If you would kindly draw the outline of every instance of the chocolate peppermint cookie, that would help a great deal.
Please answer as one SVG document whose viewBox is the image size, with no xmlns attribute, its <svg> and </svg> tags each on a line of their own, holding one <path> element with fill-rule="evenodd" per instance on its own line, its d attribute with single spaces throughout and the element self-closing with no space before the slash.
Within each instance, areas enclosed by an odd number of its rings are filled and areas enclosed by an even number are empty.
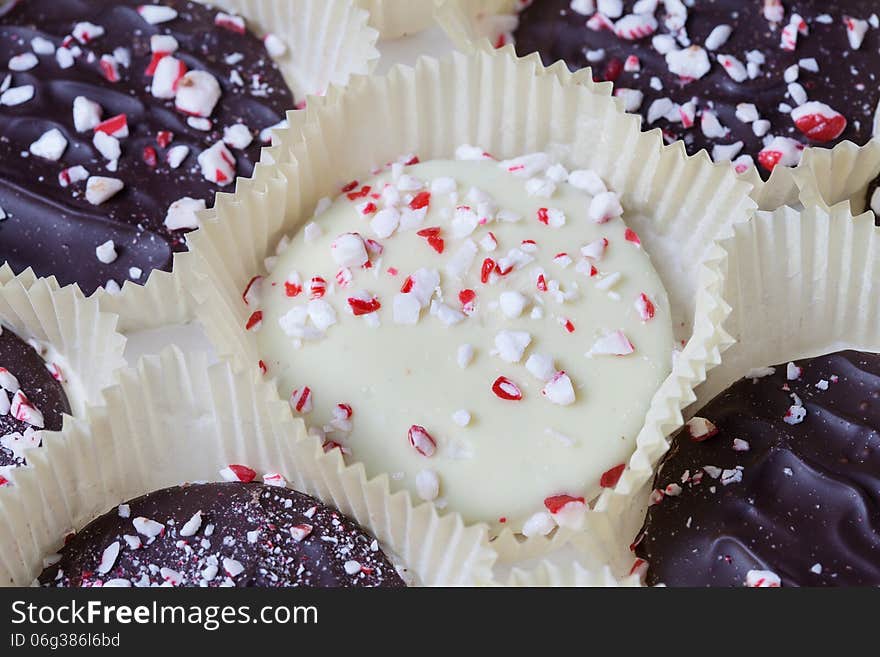
<svg viewBox="0 0 880 657">
<path fill-rule="evenodd" d="M 8 329 L 0 327 L 0 466 L 19 466 L 26 462 L 26 450 L 41 445 L 40 430 L 61 430 L 63 413 L 70 413 L 70 405 L 61 382 L 64 376 L 62 369 L 55 361 L 47 363 L 34 347 L 24 341 Z M 6 482 L 0 475 L 0 485 Z"/>
<path fill-rule="evenodd" d="M 176 486 L 145 495 L 121 505 L 90 523 L 66 542 L 56 562 L 42 573 L 38 580 L 42 586 L 70 587 L 85 586 L 128 586 L 345 587 L 401 587 L 406 586 L 376 542 L 355 523 L 311 497 L 284 487 L 257 483 L 232 482 Z M 239 479 L 253 479 L 254 472 L 242 466 L 230 466 Z"/>
<path fill-rule="evenodd" d="M 751 372 L 705 406 L 675 438 L 654 482 L 653 502 L 635 547 L 636 555 L 648 562 L 647 582 L 678 586 L 878 586 L 880 578 L 880 355 L 846 351 Z"/>
<path fill-rule="evenodd" d="M 846 0 L 832 4 L 821 0 L 723 0 L 684 2 L 680 0 L 536 0 L 520 13 L 518 26 L 512 36 L 520 54 L 538 51 L 546 64 L 562 59 L 573 69 L 591 66 L 597 79 L 611 81 L 628 111 L 642 114 L 645 128 L 661 128 L 667 141 L 682 140 L 690 154 L 706 148 L 715 161 L 731 161 L 740 173 L 755 165 L 765 179 L 776 165 L 798 165 L 805 146 L 829 147 L 845 139 L 862 145 L 872 138 L 880 93 L 880 22 L 874 0 Z"/>
<path fill-rule="evenodd" d="M 244 19 L 195 2 L 165 0 L 161 5 L 132 0 L 30 0 L 6 4 L 0 15 L 0 255 L 17 273 L 31 266 L 38 275 L 56 275 L 61 283 L 78 283 L 87 294 L 103 286 L 112 292 L 127 279 L 143 283 L 152 269 L 170 270 L 173 252 L 186 250 L 185 233 L 197 227 L 195 211 L 211 205 L 216 191 L 230 188 L 236 176 L 250 176 L 271 128 L 279 123 L 295 101 L 271 55 L 283 52 L 284 44 L 274 35 L 261 40 L 248 31 Z"/>
</svg>

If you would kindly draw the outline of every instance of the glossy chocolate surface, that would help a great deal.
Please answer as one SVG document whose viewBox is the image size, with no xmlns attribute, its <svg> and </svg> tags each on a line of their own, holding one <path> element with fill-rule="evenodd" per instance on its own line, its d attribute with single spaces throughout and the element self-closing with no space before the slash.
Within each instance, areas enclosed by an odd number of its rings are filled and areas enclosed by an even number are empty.
<svg viewBox="0 0 880 657">
<path fill-rule="evenodd" d="M 170 270 L 173 252 L 186 249 L 184 230 L 169 230 L 164 224 L 169 205 L 183 197 L 202 199 L 211 207 L 216 190 L 234 191 L 231 183 L 222 188 L 204 177 L 196 157 L 224 137 L 224 128 L 242 122 L 254 137 L 245 149 L 228 148 L 234 156 L 236 175 L 250 176 L 264 144 L 259 133 L 283 119 L 285 111 L 294 107 L 292 95 L 261 40 L 249 32 L 242 34 L 214 23 L 218 11 L 195 2 L 165 0 L 162 4 L 176 8 L 176 19 L 151 26 L 136 10 L 143 0 L 19 0 L 0 17 L 0 83 L 6 78 L 10 57 L 33 52 L 32 40 L 37 36 L 80 53 L 69 68 L 61 68 L 56 54 L 37 54 L 38 65 L 26 71 L 11 71 L 10 88 L 34 85 L 34 98 L 17 106 L 0 105 L 0 206 L 7 216 L 0 224 L 0 263 L 7 260 L 16 273 L 31 266 L 39 276 L 56 275 L 62 284 L 77 282 L 88 294 L 112 280 L 121 285 L 128 280 L 144 283 L 152 269 Z M 191 70 L 207 70 L 218 80 L 223 92 L 210 117 L 211 129 L 204 132 L 189 125 L 187 116 L 175 109 L 175 99 L 158 99 L 151 94 L 151 77 L 145 74 L 152 58 L 150 38 L 155 34 L 172 34 L 180 44 L 175 56 Z M 101 104 L 104 119 L 125 113 L 130 135 L 120 139 L 122 153 L 115 172 L 93 143 L 93 129 L 78 133 L 74 126 L 72 105 L 78 95 Z M 126 185 L 119 193 L 97 206 L 85 199 L 86 180 L 63 187 L 58 180 L 62 170 L 80 164 L 92 175 L 119 178 Z M 69 144 L 57 162 L 29 153 L 29 146 L 53 127 L 61 131 Z M 125 48 L 131 64 L 119 59 L 119 81 L 110 83 L 101 71 L 100 57 Z M 70 36 L 80 22 L 89 22 L 104 28 L 104 34 L 82 43 Z M 95 248 L 109 240 L 114 241 L 118 257 L 110 264 L 99 261 Z M 166 161 L 171 147 L 187 145 L 190 153 L 175 170 Z M 156 137 L 161 130 L 173 133 L 173 141 L 163 146 Z"/>
<path fill-rule="evenodd" d="M 17 466 L 25 464 L 26 448 L 40 444 L 39 429 L 56 430 L 62 429 L 63 413 L 70 413 L 70 406 L 62 384 L 56 379 L 39 353 L 31 346 L 7 328 L 1 328 L 0 333 L 0 395 L 10 402 L 10 408 L 4 413 L 0 413 L 0 466 Z M 35 426 L 21 419 L 16 419 L 15 408 L 15 395 L 19 390 L 38 412 L 42 420 Z M 0 410 L 7 408 L 4 400 L 0 398 Z M 24 418 L 34 418 L 27 414 L 18 414 Z M 32 432 L 38 433 L 32 438 Z"/>
<path fill-rule="evenodd" d="M 771 571 L 781 579 L 782 586 L 880 586 L 880 356 L 849 351 L 796 362 L 800 375 L 790 381 L 787 365 L 776 366 L 774 375 L 740 380 L 696 413 L 715 425 L 719 433 L 702 441 L 693 440 L 687 428 L 678 434 L 654 481 L 655 489 L 666 492 L 650 509 L 635 554 L 649 562 L 647 583 L 675 586 L 743 586 L 750 570 Z"/>
<path fill-rule="evenodd" d="M 879 6 L 872 0 L 848 0 L 832 3 L 821 0 L 783 1 L 784 17 L 780 23 L 766 19 L 763 0 L 696 0 L 688 9 L 683 31 L 667 19 L 667 5 L 685 7 L 681 2 L 656 3 L 657 32 L 634 40 L 623 39 L 611 29 L 592 29 L 587 26 L 588 17 L 570 9 L 571 0 L 536 0 L 521 12 L 519 25 L 513 35 L 518 53 L 539 52 L 546 64 L 563 59 L 573 70 L 591 65 L 596 79 L 614 81 L 616 90 L 635 89 L 645 95 L 636 111 L 644 117 L 644 128 L 661 128 L 668 142 L 682 139 L 689 153 L 742 142 L 743 148 L 734 157 L 749 155 L 765 178 L 773 158 L 758 157 L 770 136 L 786 137 L 808 146 L 830 146 L 847 139 L 861 145 L 871 139 L 880 93 L 880 29 L 869 22 Z M 671 71 L 666 58 L 653 44 L 655 38 L 679 37 L 674 48 L 705 47 L 708 37 L 719 24 L 733 28 L 729 38 L 714 51 L 706 49 L 711 69 L 699 79 L 687 79 Z M 789 109 L 799 104 L 790 91 L 789 83 L 800 84 L 808 100 L 823 103 L 844 116 L 847 125 L 840 135 L 826 142 L 808 137 L 796 127 Z M 664 117 L 649 121 L 653 102 L 666 98 L 680 106 L 694 100 L 696 111 L 694 127 L 685 127 L 674 109 L 672 122 Z M 763 60 L 756 76 L 737 83 L 715 57 L 730 54 L 746 67 L 752 50 Z M 756 135 L 754 123 L 736 117 L 739 103 L 755 104 L 761 119 L 771 123 L 765 136 Z M 782 49 L 782 32 L 795 13 L 803 17 L 806 34 L 798 33 L 794 50 Z M 869 21 L 863 41 L 857 50 L 850 45 L 845 16 Z M 701 114 L 712 112 L 728 132 L 723 137 L 706 134 L 701 125 Z M 651 4 L 627 0 L 623 3 L 623 18 L 632 13 L 636 4 Z M 625 63 L 630 55 L 639 58 L 639 71 L 626 70 Z M 616 27 L 619 19 L 610 19 Z"/>
<path fill-rule="evenodd" d="M 189 484 L 165 489 L 134 499 L 98 518 L 66 541 L 59 561 L 45 570 L 39 579 L 42 586 L 152 586 L 170 584 L 175 586 L 304 587 L 401 587 L 405 585 L 376 542 L 355 523 L 315 499 L 291 489 L 255 483 L 232 483 Z"/>
</svg>

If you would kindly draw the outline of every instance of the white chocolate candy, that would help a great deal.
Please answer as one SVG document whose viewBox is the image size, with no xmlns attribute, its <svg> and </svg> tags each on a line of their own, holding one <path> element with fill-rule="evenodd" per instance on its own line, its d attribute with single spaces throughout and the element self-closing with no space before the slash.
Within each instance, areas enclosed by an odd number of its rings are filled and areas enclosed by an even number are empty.
<svg viewBox="0 0 880 657">
<path fill-rule="evenodd" d="M 583 171 L 573 173 L 576 186 L 565 181 L 569 174 L 537 154 L 509 160 L 434 161 L 403 167 L 395 165 L 374 179 L 353 184 L 314 221 L 323 229 L 306 240 L 303 232 L 294 236 L 262 285 L 260 331 L 256 335 L 269 376 L 277 378 L 281 394 L 293 402 L 308 425 L 323 431 L 330 446 L 341 445 L 350 461 L 363 461 L 369 474 L 394 473 L 393 482 L 423 499 L 435 494 L 424 473 L 441 482 L 444 504 L 470 520 L 518 529 L 545 509 L 544 500 L 556 494 L 595 499 L 603 474 L 628 460 L 654 394 L 671 369 L 673 337 L 667 296 L 645 250 L 615 211 L 601 224 L 591 216 L 588 186 L 605 195 L 602 182 Z M 374 220 L 387 208 L 386 199 L 397 199 L 392 208 L 426 214 L 415 227 Z M 335 324 L 318 326 L 308 318 L 307 306 L 317 297 L 335 311 Z M 590 351 L 608 335 L 625 335 L 635 352 L 617 356 L 609 349 Z M 529 177 L 552 175 L 559 180 L 551 197 L 529 195 Z M 343 430 L 333 427 L 334 412 L 342 402 L 353 409 Z M 529 533 L 548 533 L 547 523 L 531 521 Z M 566 217 L 565 224 L 546 221 L 550 208 Z M 596 282 L 614 273 L 614 290 L 604 289 Z M 305 386 L 310 390 L 308 409 L 299 404 Z M 285 286 L 294 271 L 305 284 Z M 479 248 L 491 231 L 494 250 Z M 298 330 L 289 331 L 292 315 Z M 311 288 L 315 278 L 327 282 Z"/>
</svg>

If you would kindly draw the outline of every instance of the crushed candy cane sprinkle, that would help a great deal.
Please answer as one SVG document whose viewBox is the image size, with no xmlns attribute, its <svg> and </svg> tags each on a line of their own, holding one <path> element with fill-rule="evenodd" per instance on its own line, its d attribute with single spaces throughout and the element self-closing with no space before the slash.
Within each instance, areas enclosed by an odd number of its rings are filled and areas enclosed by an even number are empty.
<svg viewBox="0 0 880 657">
<path fill-rule="evenodd" d="M 147 273 L 154 267 L 171 267 L 170 252 L 186 250 L 185 233 L 198 227 L 197 212 L 212 204 L 215 191 L 231 186 L 237 175 L 249 175 L 263 145 L 271 142 L 271 130 L 284 126 L 283 112 L 295 103 L 273 58 L 283 56 L 287 46 L 279 36 L 270 34 L 263 41 L 247 31 L 244 18 L 198 4 L 186 5 L 186 12 L 164 4 L 142 4 L 129 0 L 110 12 L 64 2 L 57 16 L 36 21 L 40 35 L 26 40 L 21 34 L 34 33 L 32 12 L 39 17 L 49 3 L 25 3 L 5 14 L 0 55 L 15 53 L 0 65 L 10 71 L 0 74 L 0 122 L 33 123 L 46 127 L 22 144 L 16 138 L 20 130 L 12 129 L 0 149 L 0 156 L 8 162 L 27 159 L 17 166 L 33 179 L 37 196 L 43 186 L 48 199 L 97 217 L 92 223 L 80 218 L 88 235 L 97 235 L 93 250 L 112 236 L 117 238 L 119 260 L 102 258 L 100 250 L 94 262 L 84 264 L 77 280 L 90 292 L 98 285 L 114 291 L 134 272 Z M 37 228 L 7 229 L 6 234 L 19 239 L 41 239 L 41 206 L 26 212 L 18 206 L 1 218 Z M 0 177 L 16 179 L 18 172 L 0 168 Z M 77 10 L 89 16 L 68 23 L 67 17 Z M 39 262 L 17 262 L 13 258 L 12 267 L 39 266 Z M 59 252 L 48 249 L 47 261 L 63 259 Z M 0 235 L 0 251 L 8 247 Z M 131 224 L 118 230 L 114 224 Z M 63 98 L 69 98 L 66 113 Z"/>
<path fill-rule="evenodd" d="M 621 200 L 593 170 L 569 170 L 545 152 L 498 160 L 477 146 L 457 147 L 456 159 L 425 162 L 410 154 L 375 170 L 372 177 L 340 183 L 335 200 L 322 200 L 301 234 L 282 241 L 265 262 L 267 274 L 252 278 L 241 292 L 247 318 L 242 327 L 260 343 L 261 370 L 276 378 L 294 413 L 302 417 L 328 450 L 338 448 L 375 472 L 388 472 L 420 497 L 463 512 L 469 517 L 538 533 L 549 523 L 523 524 L 546 497 L 564 493 L 591 500 L 604 488 L 616 485 L 650 399 L 671 365 L 673 339 L 666 293 L 635 230 L 624 225 Z M 565 460 L 562 477 L 549 468 L 532 483 L 509 491 L 510 497 L 468 495 L 469 480 L 482 466 L 509 468 L 532 453 L 538 462 Z M 596 455 L 580 460 L 564 455 L 573 450 Z M 553 528 L 561 523 L 557 513 L 549 513 Z"/>
<path fill-rule="evenodd" d="M 519 16 L 497 16 L 498 45 L 514 42 L 522 55 L 537 49 L 547 61 L 563 58 L 573 68 L 591 66 L 595 80 L 612 82 L 627 111 L 641 113 L 649 128 L 660 127 L 667 142 L 682 140 L 691 154 L 705 147 L 715 161 L 731 161 L 739 173 L 757 166 L 765 178 L 777 166 L 795 166 L 800 162 L 804 147 L 832 145 L 844 137 L 864 144 L 871 137 L 878 103 L 880 24 L 876 3 L 859 0 L 835 4 L 822 1 L 758 0 L 633 0 L 605 2 L 558 0 L 518 3 Z M 545 39 L 551 29 L 556 39 Z"/>
<path fill-rule="evenodd" d="M 188 484 L 157 491 L 119 505 L 77 533 L 66 537 L 62 551 L 47 560 L 50 564 L 38 580 L 45 587 L 179 587 L 404 586 L 404 581 L 379 547 L 378 542 L 349 519 L 311 497 L 288 488 L 284 477 L 276 473 L 263 473 L 261 486 L 256 472 L 249 467 L 232 463 L 219 473 L 228 482 Z"/>
<path fill-rule="evenodd" d="M 645 570 L 648 584 L 777 587 L 784 581 L 794 585 L 867 585 L 878 582 L 878 570 L 869 557 L 879 542 L 873 527 L 877 452 L 877 376 L 880 361 L 875 353 L 844 351 L 752 370 L 705 405 L 673 440 L 669 451 L 659 466 L 644 526 L 632 546 L 636 556 L 650 564 Z M 821 535 L 807 550 L 794 550 L 789 537 Z M 852 517 L 853 523 L 837 523 L 839 517 Z"/>
<path fill-rule="evenodd" d="M 42 445 L 42 430 L 59 430 L 61 426 L 61 414 L 70 411 L 66 393 L 67 384 L 73 375 L 66 361 L 49 345 L 32 339 L 24 341 L 7 329 L 0 328 L 0 467 L 27 465 L 27 451 Z M 5 476 L 1 485 L 8 483 Z"/>
</svg>

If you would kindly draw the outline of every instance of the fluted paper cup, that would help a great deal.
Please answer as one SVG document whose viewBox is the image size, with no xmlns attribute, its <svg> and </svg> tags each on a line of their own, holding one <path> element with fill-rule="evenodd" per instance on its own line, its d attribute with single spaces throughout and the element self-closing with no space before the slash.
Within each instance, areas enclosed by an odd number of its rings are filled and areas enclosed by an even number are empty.
<svg viewBox="0 0 880 657">
<path fill-rule="evenodd" d="M 880 141 L 875 139 L 864 146 L 860 147 L 851 142 L 844 142 L 831 149 L 810 149 L 805 153 L 802 165 L 794 172 L 799 189 L 799 199 L 805 207 L 816 205 L 828 210 L 840 202 L 848 204 L 853 214 L 858 214 L 871 209 L 869 196 L 872 183 L 880 177 Z"/>
<path fill-rule="evenodd" d="M 432 24 L 435 6 L 441 4 L 444 0 L 356 0 L 356 4 L 368 12 L 370 25 L 379 31 L 382 39 L 393 39 L 421 32 Z"/>
<path fill-rule="evenodd" d="M 5 265 L 0 271 L 0 326 L 13 332 L 22 339 L 35 341 L 60 368 L 64 378 L 63 385 L 74 417 L 82 417 L 88 405 L 103 403 L 102 390 L 114 383 L 118 372 L 125 364 L 123 356 L 125 338 L 116 331 L 118 317 L 101 311 L 96 299 L 84 299 L 77 288 L 70 286 L 60 288 L 53 279 L 37 279 L 30 269 L 15 277 Z M 27 452 L 28 461 L 40 449 L 36 448 Z M 4 476 L 15 468 L 4 468 Z"/>
<path fill-rule="evenodd" d="M 828 210 L 814 205 L 799 212 L 790 208 L 758 213 L 752 221 L 734 227 L 734 234 L 720 242 L 706 272 L 722 282 L 722 299 L 733 308 L 723 327 L 737 343 L 725 352 L 722 364 L 712 370 L 706 381 L 696 391 L 697 399 L 685 413 L 689 416 L 699 412 L 701 407 L 752 369 L 822 355 L 845 349 L 880 352 L 880 308 L 874 301 L 880 292 L 880 236 L 870 213 L 854 218 L 845 203 Z M 631 495 L 612 498 L 600 513 L 594 514 L 594 544 L 585 548 L 593 565 L 591 572 L 596 576 L 607 567 L 620 582 L 628 578 L 635 561 L 629 547 L 638 533 L 647 512 L 652 481 L 631 489 Z"/>
<path fill-rule="evenodd" d="M 210 3 L 246 18 L 249 29 L 259 36 L 272 33 L 286 43 L 288 49 L 276 61 L 296 99 L 304 99 L 309 95 L 324 94 L 332 85 L 345 85 L 353 75 L 369 74 L 378 61 L 379 54 L 375 47 L 378 33 L 367 24 L 368 14 L 351 0 L 216 0 Z M 192 320 L 192 308 L 187 290 L 191 284 L 187 277 L 187 253 L 174 255 L 172 272 L 153 270 L 143 285 L 127 279 L 120 293 L 112 294 L 101 288 L 94 294 L 104 311 L 119 314 L 121 331 L 150 328 Z"/>
<path fill-rule="evenodd" d="M 620 112 L 614 100 L 547 74 L 535 58 L 516 59 L 510 51 L 478 51 L 469 55 L 455 54 L 446 60 L 422 59 L 413 70 L 402 66 L 385 77 L 358 80 L 333 101 L 310 106 L 298 127 L 279 131 L 276 153 L 288 153 L 281 162 L 262 164 L 254 179 L 241 181 L 235 196 L 223 196 L 190 242 L 197 261 L 193 272 L 202 279 L 195 288 L 198 315 L 220 353 L 229 356 L 240 370 L 252 372 L 261 357 L 253 334 L 244 330 L 247 314 L 240 295 L 284 234 L 292 234 L 310 218 L 319 198 L 337 193 L 337 181 L 356 177 L 404 153 L 416 153 L 423 161 L 450 156 L 460 143 L 478 144 L 501 158 L 555 147 L 566 167 L 595 169 L 621 196 L 628 224 L 639 233 L 669 293 L 676 336 L 684 344 L 671 373 L 654 396 L 627 470 L 617 485 L 624 490 L 651 477 L 653 465 L 665 449 L 665 436 L 682 424 L 681 409 L 693 400 L 693 388 L 704 379 L 707 369 L 718 363 L 728 340 L 719 327 L 727 311 L 719 296 L 719 282 L 704 273 L 713 240 L 728 233 L 732 224 L 745 221 L 754 204 L 748 197 L 750 186 L 739 181 L 729 167 L 712 165 L 704 155 L 688 159 L 681 145 L 666 148 L 657 134 L 640 132 L 638 118 Z M 521 543 L 505 529 L 494 543 L 504 557 L 540 554 L 568 537 L 566 532 Z M 369 129 L 361 129 L 364 106 L 384 108 L 371 116 Z M 614 496 L 616 490 L 606 489 L 601 497 Z"/>
<path fill-rule="evenodd" d="M 407 493 L 389 494 L 387 477 L 367 479 L 361 466 L 345 466 L 337 452 L 325 454 L 300 421 L 292 419 L 287 404 L 272 399 L 268 384 L 234 372 L 227 362 L 209 366 L 204 355 L 185 355 L 173 347 L 121 373 L 118 384 L 105 391 L 107 405 L 90 408 L 85 419 L 69 422 L 61 432 L 46 434 L 43 448 L 29 458 L 31 467 L 15 469 L 10 485 L 0 490 L 0 585 L 29 586 L 43 569 L 43 559 L 59 550 L 65 536 L 128 499 L 185 482 L 220 480 L 219 471 L 231 463 L 247 464 L 259 473 L 280 472 L 292 488 L 313 495 L 353 519 L 379 540 L 385 551 L 411 584 L 434 586 L 487 585 L 495 556 L 483 527 L 467 527 L 454 513 L 440 517 L 430 505 L 415 506 Z"/>
</svg>

